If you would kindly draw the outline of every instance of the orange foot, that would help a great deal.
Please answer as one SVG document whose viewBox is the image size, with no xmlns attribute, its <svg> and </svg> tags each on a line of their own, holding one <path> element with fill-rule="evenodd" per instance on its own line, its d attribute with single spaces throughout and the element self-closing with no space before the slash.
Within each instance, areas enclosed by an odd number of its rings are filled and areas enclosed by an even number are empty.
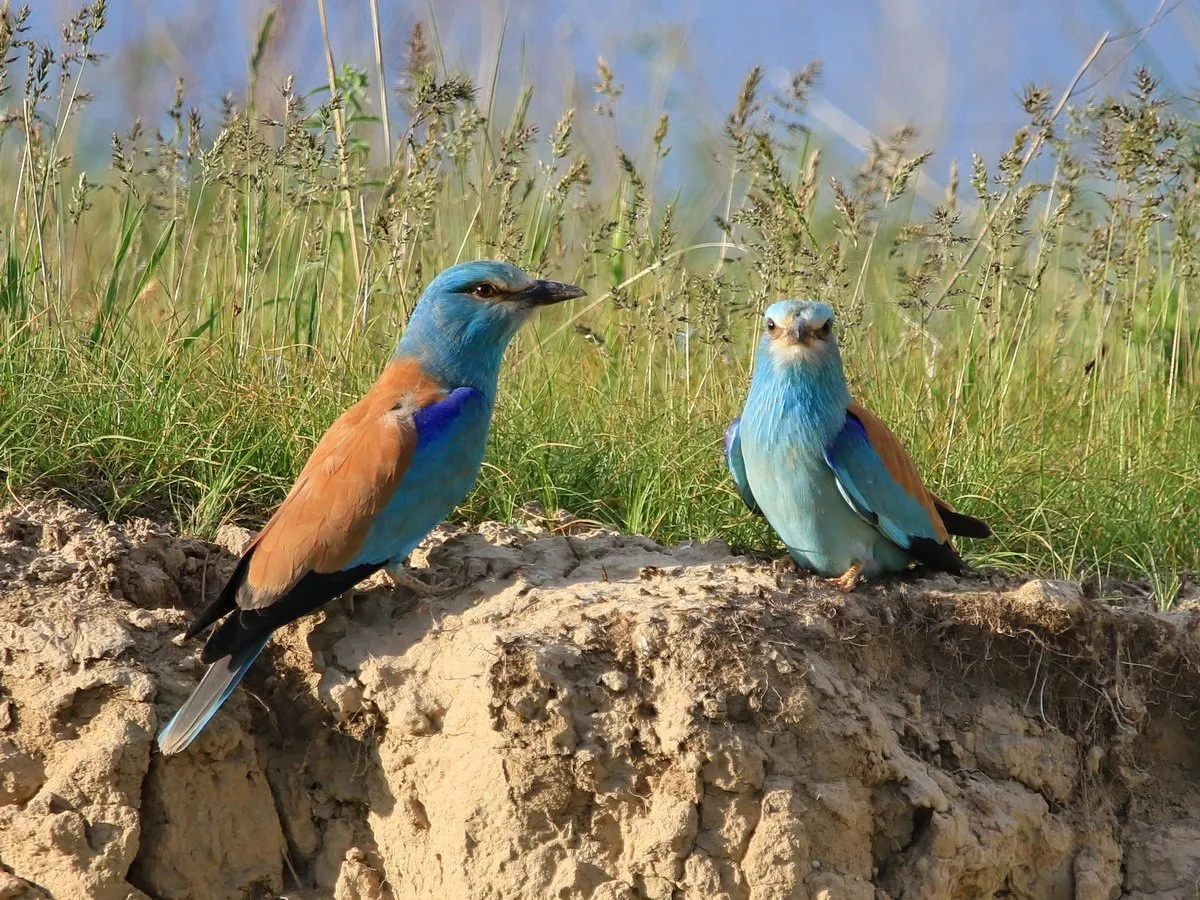
<svg viewBox="0 0 1200 900">
<path fill-rule="evenodd" d="M 860 581 L 863 567 L 862 562 L 855 561 L 844 574 L 836 578 L 829 579 L 827 580 L 844 593 L 848 593 L 852 592 Z"/>
</svg>

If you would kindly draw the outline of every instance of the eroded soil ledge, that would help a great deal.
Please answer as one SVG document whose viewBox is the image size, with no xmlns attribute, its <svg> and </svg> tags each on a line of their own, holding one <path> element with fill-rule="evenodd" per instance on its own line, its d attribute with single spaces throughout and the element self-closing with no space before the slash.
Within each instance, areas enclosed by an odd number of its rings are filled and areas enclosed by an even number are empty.
<svg viewBox="0 0 1200 900">
<path fill-rule="evenodd" d="M 153 734 L 199 678 L 196 647 L 176 644 L 191 614 L 232 569 L 228 549 L 173 534 L 145 520 L 115 526 L 58 502 L 0 509 L 0 900 L 19 898 L 492 898 L 754 898 L 920 898 L 1181 898 L 1200 891 L 1200 643 L 1195 610 L 1164 614 L 1090 597 L 1076 584 L 1003 578 L 908 578 L 843 596 L 784 567 L 735 557 L 720 543 L 670 548 L 561 521 L 555 529 L 493 527 L 436 534 L 414 561 L 446 594 L 421 601 L 379 579 L 277 637 L 240 690 L 187 753 L 165 759 L 152 750 Z M 248 535 L 228 528 L 222 542 L 234 549 Z"/>
</svg>

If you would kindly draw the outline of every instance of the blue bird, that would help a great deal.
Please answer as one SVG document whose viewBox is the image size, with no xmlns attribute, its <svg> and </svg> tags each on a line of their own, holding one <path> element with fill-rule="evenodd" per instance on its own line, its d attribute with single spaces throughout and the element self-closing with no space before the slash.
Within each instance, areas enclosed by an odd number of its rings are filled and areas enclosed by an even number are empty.
<svg viewBox="0 0 1200 900">
<path fill-rule="evenodd" d="M 163 754 L 185 750 L 230 695 L 276 629 L 315 610 L 383 567 L 404 584 L 403 559 L 469 493 L 481 468 L 503 354 L 513 336 L 536 308 L 585 295 L 583 290 L 570 284 L 534 279 L 512 265 L 490 261 L 459 264 L 440 273 L 424 291 L 391 358 L 376 383 L 330 427 L 315 448 L 286 498 L 240 559 L 224 589 L 187 629 L 186 639 L 221 621 L 206 640 L 200 659 L 210 666 L 187 701 L 157 737 Z"/>
<path fill-rule="evenodd" d="M 782 539 L 795 563 L 832 579 L 843 591 L 851 591 L 861 578 L 901 571 L 915 561 L 939 570 L 960 573 L 965 566 L 950 541 L 950 535 L 989 538 L 992 530 L 982 521 L 955 511 L 926 488 L 905 448 L 880 420 L 850 397 L 833 328 L 834 311 L 825 303 L 785 300 L 768 307 L 749 394 L 741 416 L 730 424 L 724 439 L 729 470 L 739 494 L 753 512 L 762 514 Z"/>
</svg>

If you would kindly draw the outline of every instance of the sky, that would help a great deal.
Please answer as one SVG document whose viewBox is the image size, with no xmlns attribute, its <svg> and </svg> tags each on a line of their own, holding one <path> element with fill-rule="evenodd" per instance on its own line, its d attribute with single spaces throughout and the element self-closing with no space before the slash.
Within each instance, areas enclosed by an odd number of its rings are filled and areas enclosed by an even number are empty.
<svg viewBox="0 0 1200 900">
<path fill-rule="evenodd" d="M 534 115 L 547 132 L 565 105 L 590 106 L 597 56 L 608 58 L 625 90 L 613 128 L 616 139 L 647 135 L 661 110 L 669 111 L 676 134 L 716 135 L 750 66 L 763 65 L 769 83 L 786 84 L 790 73 L 817 59 L 824 71 L 807 122 L 835 152 L 854 161 L 867 137 L 909 122 L 919 127 L 922 145 L 936 152 L 929 171 L 944 174 L 951 158 L 966 161 L 973 149 L 994 161 L 1024 119 L 1018 100 L 1027 82 L 1048 85 L 1056 99 L 1105 32 L 1111 38 L 1080 81 L 1081 97 L 1120 91 L 1134 66 L 1149 65 L 1173 94 L 1193 93 L 1200 84 L 1200 0 L 843 0 L 662 0 L 507 0 L 379 0 L 385 69 L 394 82 L 409 31 L 417 19 L 434 23 L 448 65 L 464 69 L 486 88 L 495 77 L 501 104 L 520 78 L 536 84 Z M 152 121 L 168 104 L 178 74 L 188 83 L 188 99 L 212 122 L 224 91 L 244 96 L 253 39 L 269 3 L 258 0 L 110 0 L 110 23 L 98 40 L 105 66 L 117 75 L 88 81 L 96 99 L 88 118 L 89 145 L 106 152 L 112 130 L 125 128 L 135 113 Z M 275 41 L 265 62 L 260 92 L 273 93 L 290 71 L 304 89 L 327 80 L 316 0 L 279 0 Z M 336 62 L 373 67 L 370 7 L 367 0 L 326 0 Z M 49 38 L 78 3 L 34 0 L 34 31 Z"/>
</svg>

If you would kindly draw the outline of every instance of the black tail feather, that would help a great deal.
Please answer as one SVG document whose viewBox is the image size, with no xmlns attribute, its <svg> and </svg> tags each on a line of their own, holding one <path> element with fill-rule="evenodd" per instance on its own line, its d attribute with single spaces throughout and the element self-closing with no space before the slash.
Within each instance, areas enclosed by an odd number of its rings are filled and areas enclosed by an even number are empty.
<svg viewBox="0 0 1200 900">
<path fill-rule="evenodd" d="M 982 520 L 950 509 L 940 502 L 934 502 L 938 512 L 947 531 L 952 535 L 975 538 L 990 538 L 993 534 L 991 528 Z"/>
<path fill-rule="evenodd" d="M 205 663 L 211 663 L 225 656 L 236 656 L 262 641 L 274 630 L 311 612 L 338 596 L 382 567 L 381 563 L 359 565 L 346 570 L 330 573 L 309 572 L 298 581 L 284 597 L 261 609 L 237 609 L 217 627 L 209 637 L 202 651 L 201 660 Z"/>
<path fill-rule="evenodd" d="M 239 560 L 233 572 L 218 596 L 202 610 L 186 631 L 184 639 L 188 641 L 236 608 L 236 594 L 245 576 L 254 549 L 253 545 Z"/>
<path fill-rule="evenodd" d="M 948 572 L 952 574 L 962 574 L 965 570 L 964 562 L 949 542 L 942 543 L 930 538 L 917 537 L 912 539 L 908 550 L 917 561 L 933 569 Z"/>
</svg>

